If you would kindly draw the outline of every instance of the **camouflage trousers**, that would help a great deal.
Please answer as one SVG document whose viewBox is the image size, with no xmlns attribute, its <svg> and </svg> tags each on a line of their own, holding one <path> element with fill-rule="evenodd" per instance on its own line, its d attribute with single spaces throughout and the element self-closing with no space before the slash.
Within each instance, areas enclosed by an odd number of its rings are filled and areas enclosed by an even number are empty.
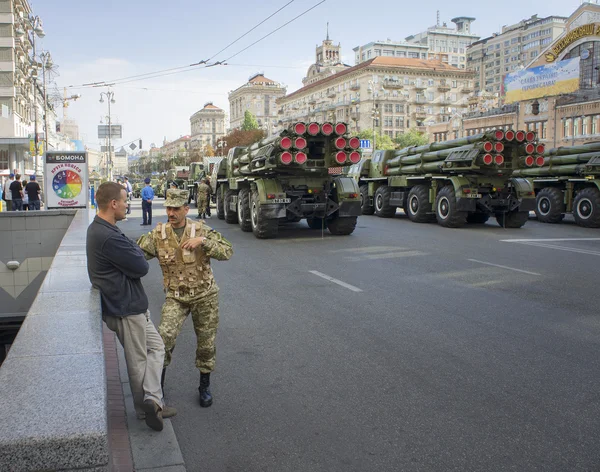
<svg viewBox="0 0 600 472">
<path fill-rule="evenodd" d="M 208 199 L 203 195 L 198 195 L 197 203 L 198 213 L 200 215 L 204 213 L 206 213 L 206 208 L 208 204 Z"/>
<path fill-rule="evenodd" d="M 167 297 L 161 313 L 161 319 L 158 329 L 165 345 L 165 351 L 164 368 L 170 364 L 177 337 L 187 316 L 190 312 L 197 341 L 196 356 L 196 367 L 203 373 L 209 373 L 214 370 L 216 357 L 215 339 L 219 320 L 218 305 L 218 292 L 206 297 L 189 301 Z"/>
</svg>

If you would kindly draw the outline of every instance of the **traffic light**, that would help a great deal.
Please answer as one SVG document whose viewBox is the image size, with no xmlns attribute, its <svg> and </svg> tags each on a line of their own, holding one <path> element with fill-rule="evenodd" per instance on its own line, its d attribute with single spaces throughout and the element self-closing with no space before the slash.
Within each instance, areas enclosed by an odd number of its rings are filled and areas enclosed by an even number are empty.
<svg viewBox="0 0 600 472">
<path fill-rule="evenodd" d="M 139 143 L 139 149 L 142 149 L 142 141 L 140 138 Z"/>
<path fill-rule="evenodd" d="M 536 100 L 532 103 L 532 114 L 534 115 L 538 115 L 540 111 L 540 105 L 536 98 Z"/>
</svg>

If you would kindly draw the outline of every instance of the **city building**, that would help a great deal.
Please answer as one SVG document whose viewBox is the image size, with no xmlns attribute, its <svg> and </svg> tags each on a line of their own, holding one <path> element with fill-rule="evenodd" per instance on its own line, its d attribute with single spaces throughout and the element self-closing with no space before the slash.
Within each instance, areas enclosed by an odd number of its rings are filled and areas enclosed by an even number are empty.
<svg viewBox="0 0 600 472">
<path fill-rule="evenodd" d="M 78 124 L 75 120 L 69 119 L 63 119 L 63 121 L 59 124 L 60 132 L 71 139 L 76 140 L 80 140 L 79 128 Z"/>
<path fill-rule="evenodd" d="M 395 42 L 388 39 L 385 41 L 374 41 L 364 45 L 355 47 L 353 50 L 355 54 L 355 65 L 378 56 L 395 57 L 402 57 L 420 59 L 428 59 L 429 45 L 413 44 L 406 42 Z"/>
<path fill-rule="evenodd" d="M 406 42 L 428 47 L 429 53 L 428 58 L 440 60 L 442 62 L 464 70 L 467 63 L 467 48 L 473 43 L 479 39 L 479 36 L 471 32 L 471 25 L 475 18 L 469 17 L 457 17 L 451 20 L 455 25 L 455 27 L 448 27 L 446 23 L 440 24 L 438 11 L 438 20 L 436 25 L 429 28 L 425 31 L 405 38 Z"/>
<path fill-rule="evenodd" d="M 494 129 L 523 129 L 536 131 L 540 140 L 549 148 L 561 146 L 577 145 L 600 140 L 600 38 L 596 33 L 600 27 L 600 4 L 585 2 L 565 21 L 564 33 L 545 46 L 528 65 L 527 69 L 533 68 L 568 59 L 579 58 L 579 90 L 569 93 L 541 96 L 532 99 L 520 101 L 484 111 L 453 115 L 449 122 L 433 124 L 428 130 L 431 141 L 436 141 L 472 135 Z M 548 28 L 553 22 L 544 24 L 544 28 Z"/>
<path fill-rule="evenodd" d="M 376 57 L 304 87 L 278 100 L 281 124 L 287 125 L 296 121 L 340 121 L 348 123 L 351 133 L 375 128 L 383 134 L 394 138 L 409 128 L 425 131 L 425 125 L 438 119 L 449 120 L 452 115 L 466 111 L 468 107 L 468 97 L 473 88 L 473 73 L 451 66 L 440 61 L 392 57 Z"/>
<path fill-rule="evenodd" d="M 230 115 L 230 129 L 240 129 L 244 121 L 245 110 L 249 110 L 252 114 L 256 116 L 259 126 L 265 128 L 268 134 L 272 133 L 277 124 L 278 118 L 276 100 L 285 95 L 287 89 L 278 83 L 266 77 L 261 72 L 250 77 L 247 83 L 234 90 L 229 93 Z"/>
<path fill-rule="evenodd" d="M 329 32 L 327 32 L 327 37 L 323 41 L 321 46 L 316 45 L 315 52 L 315 63 L 310 66 L 306 76 L 302 80 L 304 87 L 324 79 L 351 67 L 341 62 L 341 44 L 334 45 L 329 36 Z"/>
<path fill-rule="evenodd" d="M 113 175 L 117 176 L 123 176 L 127 174 L 129 170 L 128 159 L 127 153 L 123 148 L 117 151 L 112 154 L 113 162 Z"/>
<path fill-rule="evenodd" d="M 191 137 L 188 136 L 191 148 L 196 149 L 201 149 L 208 145 L 215 147 L 219 139 L 225 135 L 225 112 L 221 109 L 213 105 L 213 102 L 207 102 L 202 109 L 195 113 L 190 117 L 191 131 Z M 172 142 L 175 143 L 180 140 Z"/>
<path fill-rule="evenodd" d="M 532 61 L 564 32 L 566 25 L 567 17 L 553 16 L 543 18 L 533 15 L 532 17 L 513 25 L 503 27 L 501 33 L 474 42 L 467 50 L 467 67 L 476 73 L 475 86 L 475 93 L 482 91 L 496 94 L 500 97 L 503 93 L 503 82 L 506 75 L 527 66 Z"/>
<path fill-rule="evenodd" d="M 191 148 L 191 144 L 192 138 L 190 135 L 186 135 L 179 138 L 173 141 L 169 142 L 165 142 L 161 148 L 159 154 L 165 159 L 172 159 L 176 157 L 188 157 L 188 153 Z"/>
</svg>

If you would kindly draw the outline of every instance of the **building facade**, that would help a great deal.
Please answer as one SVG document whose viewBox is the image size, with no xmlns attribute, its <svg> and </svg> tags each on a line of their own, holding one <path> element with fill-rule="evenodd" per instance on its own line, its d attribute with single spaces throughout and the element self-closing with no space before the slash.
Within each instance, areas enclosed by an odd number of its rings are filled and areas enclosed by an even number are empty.
<svg viewBox="0 0 600 472">
<path fill-rule="evenodd" d="M 324 79 L 351 67 L 342 63 L 341 58 L 342 53 L 340 44 L 334 45 L 328 35 L 319 47 L 318 44 L 315 49 L 315 63 L 311 65 L 302 81 L 304 86 L 309 85 Z"/>
<path fill-rule="evenodd" d="M 386 41 L 377 41 L 371 42 L 362 46 L 358 46 L 353 49 L 355 56 L 355 65 L 356 65 L 378 56 L 395 57 L 422 59 L 428 59 L 429 45 L 411 44 L 407 42 L 394 42 L 389 39 Z"/>
<path fill-rule="evenodd" d="M 171 159 L 175 157 L 188 157 L 190 149 L 191 151 L 192 136 L 187 135 L 179 138 L 173 141 L 169 142 L 165 142 L 161 148 L 160 147 L 159 155 L 163 157 L 163 159 Z"/>
<path fill-rule="evenodd" d="M 411 128 L 425 131 L 426 123 L 438 120 L 449 120 L 452 115 L 466 111 L 468 106 L 468 95 L 473 91 L 472 73 L 443 63 L 439 61 L 391 57 L 376 57 L 344 71 L 306 86 L 279 100 L 281 121 L 284 126 L 297 121 L 340 121 L 348 123 L 350 131 L 354 133 L 373 128 L 393 138 Z"/>
<path fill-rule="evenodd" d="M 229 93 L 230 117 L 230 129 L 240 129 L 244 121 L 245 111 L 249 111 L 256 116 L 259 126 L 265 128 L 270 135 L 277 124 L 278 118 L 276 100 L 286 94 L 286 89 L 280 84 L 266 77 L 262 74 L 255 74 L 249 78 L 248 82 L 235 90 Z"/>
<path fill-rule="evenodd" d="M 225 112 L 221 109 L 213 105 L 213 102 L 207 102 L 202 109 L 195 113 L 190 117 L 191 131 L 191 135 L 189 141 L 190 147 L 194 149 L 201 149 L 208 145 L 215 147 L 219 139 L 225 135 Z"/>
<path fill-rule="evenodd" d="M 580 65 L 579 90 L 572 93 L 540 97 L 503 106 L 483 112 L 472 112 L 461 116 L 457 115 L 449 122 L 436 124 L 429 127 L 430 140 L 442 140 L 471 135 L 498 128 L 505 129 L 523 129 L 536 131 L 541 142 L 545 143 L 547 148 L 562 146 L 578 145 L 600 140 L 600 38 L 597 34 L 600 30 L 600 6 L 594 3 L 584 3 L 566 20 L 564 32 L 551 43 L 547 43 L 533 61 L 529 63 L 529 68 L 541 66 L 552 62 L 579 57 Z"/>
<path fill-rule="evenodd" d="M 543 18 L 533 15 L 532 17 L 513 25 L 503 27 L 501 33 L 480 40 L 472 44 L 467 50 L 467 67 L 476 73 L 475 86 L 475 93 L 483 91 L 503 96 L 503 79 L 507 74 L 523 68 L 533 61 L 552 43 L 565 31 L 567 17 L 553 16 Z"/>
<path fill-rule="evenodd" d="M 446 23 L 438 24 L 429 28 L 425 31 L 408 37 L 404 39 L 410 44 L 422 45 L 427 47 L 429 51 L 428 58 L 439 60 L 444 63 L 460 69 L 465 69 L 467 62 L 467 49 L 473 43 L 479 40 L 479 36 L 471 32 L 471 25 L 475 18 L 469 17 L 457 17 L 451 20 L 455 25 L 455 27 L 448 27 Z"/>
</svg>

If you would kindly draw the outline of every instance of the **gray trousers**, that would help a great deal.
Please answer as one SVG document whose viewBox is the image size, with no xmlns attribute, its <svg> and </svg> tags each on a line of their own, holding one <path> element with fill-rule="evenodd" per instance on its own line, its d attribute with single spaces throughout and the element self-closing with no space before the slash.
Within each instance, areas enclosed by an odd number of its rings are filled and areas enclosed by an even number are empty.
<svg viewBox="0 0 600 472">
<path fill-rule="evenodd" d="M 145 400 L 151 399 L 162 409 L 163 401 L 161 385 L 161 377 L 165 353 L 164 344 L 150 317 L 150 311 L 141 314 L 122 317 L 104 316 L 103 318 L 108 328 L 116 334 L 124 350 L 128 375 L 136 412 L 143 413 L 142 405 Z"/>
</svg>

